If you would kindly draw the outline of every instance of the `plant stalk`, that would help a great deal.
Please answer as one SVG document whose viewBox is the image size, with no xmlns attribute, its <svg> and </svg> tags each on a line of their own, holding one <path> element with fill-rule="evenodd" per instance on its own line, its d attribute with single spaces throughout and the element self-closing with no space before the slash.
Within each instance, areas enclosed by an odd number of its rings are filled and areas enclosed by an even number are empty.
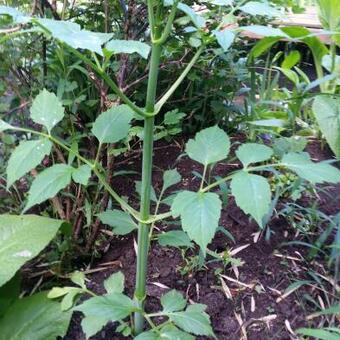
<svg viewBox="0 0 340 340">
<path fill-rule="evenodd" d="M 140 215 L 143 220 L 148 220 L 150 216 L 150 194 L 152 183 L 152 169 L 153 147 L 154 117 L 145 117 L 144 122 L 143 158 L 142 167 L 142 181 L 141 196 Z M 150 224 L 140 223 L 138 233 L 138 241 L 137 260 L 135 293 L 134 296 L 139 309 L 143 310 L 144 301 L 146 296 L 146 287 L 147 265 L 149 245 L 149 236 Z M 152 48 L 150 65 L 147 92 L 146 105 L 145 109 L 147 113 L 153 114 L 155 110 L 156 93 L 161 50 L 161 45 L 153 44 Z M 136 311 L 134 319 L 134 329 L 136 335 L 143 331 L 145 322 L 143 314 Z"/>
</svg>

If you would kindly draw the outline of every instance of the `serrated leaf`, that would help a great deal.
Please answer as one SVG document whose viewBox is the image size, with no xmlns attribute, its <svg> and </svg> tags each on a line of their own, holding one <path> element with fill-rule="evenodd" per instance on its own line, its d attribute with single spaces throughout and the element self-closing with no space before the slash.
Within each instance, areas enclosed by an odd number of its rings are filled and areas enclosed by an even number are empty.
<svg viewBox="0 0 340 340">
<path fill-rule="evenodd" d="M 175 198 L 171 206 L 171 210 L 173 217 L 181 216 L 182 227 L 184 231 L 186 231 L 191 239 L 197 243 L 201 248 L 202 251 L 205 255 L 207 244 L 210 243 L 215 234 L 220 216 L 222 204 L 217 194 L 213 193 L 199 193 L 188 191 L 181 191 Z"/>
<path fill-rule="evenodd" d="M 171 321 L 175 323 L 175 325 L 179 327 L 185 331 L 197 335 L 201 335 L 212 336 L 214 335 L 213 331 L 211 327 L 209 318 L 206 313 L 202 313 L 198 311 L 187 310 L 183 312 L 177 312 L 173 313 L 169 316 Z"/>
<path fill-rule="evenodd" d="M 330 147 L 336 156 L 336 157 L 340 158 L 340 99 L 322 95 L 316 97 L 313 103 L 313 112 L 315 116 L 321 131 L 325 137 Z"/>
<path fill-rule="evenodd" d="M 7 175 L 7 189 L 17 180 L 41 163 L 45 156 L 50 154 L 52 144 L 49 140 L 44 138 L 44 139 L 35 140 L 31 141 L 22 141 L 15 149 L 11 155 L 9 159 L 8 164 L 6 171 Z"/>
<path fill-rule="evenodd" d="M 237 204 L 246 214 L 250 214 L 255 220 L 259 225 L 262 229 L 264 227 L 262 220 L 265 215 L 269 212 L 271 201 L 271 192 L 270 187 L 267 181 L 264 177 L 258 175 L 250 174 L 244 171 L 241 171 L 234 176 L 233 177 L 231 183 L 231 189 L 232 193 L 235 198 Z"/>
<path fill-rule="evenodd" d="M 191 248 L 192 248 L 193 244 L 188 236 L 184 231 L 178 230 L 174 230 L 172 231 L 166 232 L 158 235 L 158 241 L 161 246 L 186 247 Z"/>
<path fill-rule="evenodd" d="M 50 198 L 54 197 L 58 192 L 66 187 L 71 181 L 71 177 L 73 170 L 71 166 L 64 164 L 58 164 L 46 169 L 38 175 L 34 180 L 28 194 L 28 200 L 23 212 L 27 211 L 28 209 L 37 204 L 41 203 Z"/>
<path fill-rule="evenodd" d="M 94 32 L 86 30 L 81 30 L 81 26 L 73 22 L 67 21 L 55 20 L 43 18 L 35 18 L 35 20 L 39 22 L 39 24 L 46 28 L 53 37 L 54 38 L 59 40 L 76 49 L 86 49 L 93 52 L 103 56 L 102 47 L 107 41 L 113 37 L 113 33 L 108 33 Z"/>
<path fill-rule="evenodd" d="M 93 125 L 92 132 L 96 137 L 100 143 L 114 143 L 119 141 L 127 136 L 129 131 L 130 126 L 130 122 L 133 117 L 133 110 L 128 106 L 124 104 L 123 105 L 115 106 L 104 112 L 99 115 Z"/>
<path fill-rule="evenodd" d="M 181 181 L 181 176 L 177 170 L 178 169 L 173 169 L 171 170 L 166 170 L 163 174 L 163 190 L 165 190 Z"/>
<path fill-rule="evenodd" d="M 50 133 L 53 127 L 57 124 L 63 119 L 64 115 L 64 109 L 61 102 L 55 94 L 50 92 L 45 89 L 43 89 L 35 98 L 32 104 L 30 111 L 30 116 L 32 120 L 36 123 L 45 126 L 49 133 Z"/>
<path fill-rule="evenodd" d="M 176 110 L 172 110 L 165 113 L 164 118 L 164 124 L 167 125 L 175 125 L 179 123 L 186 115 L 185 113 L 181 112 L 180 113 L 178 109 L 174 109 Z"/>
<path fill-rule="evenodd" d="M 290 137 L 282 137 L 275 139 L 273 146 L 273 148 L 275 155 L 281 158 L 284 154 L 292 152 L 302 152 L 305 148 L 308 142 L 306 138 L 299 136 L 294 136 Z"/>
<path fill-rule="evenodd" d="M 109 293 L 121 293 L 124 291 L 124 287 L 125 279 L 124 274 L 120 271 L 118 272 L 113 274 L 108 278 L 104 281 L 104 286 L 108 294 Z"/>
<path fill-rule="evenodd" d="M 137 309 L 133 301 L 127 296 L 123 294 L 117 293 L 105 294 L 107 295 L 93 297 L 87 300 L 80 305 L 75 307 L 74 309 L 83 312 L 86 317 L 97 318 L 106 322 L 110 321 L 114 321 L 121 320 L 128 316 Z"/>
<path fill-rule="evenodd" d="M 91 172 L 92 170 L 90 166 L 86 164 L 85 164 L 83 165 L 82 165 L 76 169 L 73 170 L 72 175 L 73 180 L 77 183 L 86 186 L 88 183 L 88 181 L 91 176 Z"/>
<path fill-rule="evenodd" d="M 179 292 L 175 290 L 171 290 L 165 294 L 161 297 L 161 304 L 163 308 L 163 312 L 167 313 L 168 312 L 174 312 L 183 310 L 185 308 L 187 301 L 183 297 L 183 295 Z"/>
<path fill-rule="evenodd" d="M 196 134 L 195 139 L 190 139 L 186 145 L 186 152 L 190 158 L 199 162 L 205 166 L 222 160 L 226 158 L 229 153 L 230 147 L 230 141 L 228 135 L 221 129 L 217 126 L 212 126 L 214 127 L 207 128 L 201 131 Z"/>
<path fill-rule="evenodd" d="M 242 163 L 245 168 L 250 164 L 260 162 L 267 160 L 272 156 L 273 152 L 273 150 L 269 147 L 264 145 L 253 143 L 247 143 L 243 144 L 237 149 L 236 154 L 238 158 Z"/>
<path fill-rule="evenodd" d="M 129 214 L 123 211 L 114 209 L 115 210 L 107 210 L 99 214 L 98 215 L 98 216 L 102 223 L 106 224 L 114 228 L 113 232 L 117 235 L 124 235 L 128 234 L 134 230 L 138 227 Z"/>
<path fill-rule="evenodd" d="M 1 265 L 0 270 L 0 286 L 1 286 L 12 278 L 20 267 L 25 263 L 39 254 L 42 249 L 52 240 L 63 223 L 63 221 L 32 215 L 19 216 L 11 215 L 0 215 L 0 261 Z"/>
<path fill-rule="evenodd" d="M 213 33 L 215 36 L 217 40 L 217 41 L 224 51 L 224 52 L 228 51 L 228 50 L 232 44 L 235 38 L 235 34 L 232 31 L 225 29 L 221 31 L 214 31 Z"/>
<path fill-rule="evenodd" d="M 125 53 L 127 54 L 138 53 L 142 58 L 147 59 L 150 52 L 150 46 L 147 44 L 139 41 L 129 40 L 111 40 L 105 45 L 105 49 L 112 52 L 116 54 L 119 53 Z"/>
<path fill-rule="evenodd" d="M 340 183 L 340 171 L 336 168 L 325 162 L 315 163 L 311 161 L 310 156 L 306 153 L 289 153 L 284 155 L 282 159 L 282 164 L 294 172 L 299 176 L 309 181 L 314 184 L 319 183 L 327 182 L 332 183 Z"/>
<path fill-rule="evenodd" d="M 0 320 L 0 327 L 1 331 L 0 338 L 2 340 L 33 340 L 54 340 L 65 335 L 71 318 L 72 313 L 69 311 L 65 312 L 61 311 L 60 304 L 57 302 L 47 298 L 46 292 L 42 292 L 18 300 L 10 306 L 6 313 Z"/>
</svg>

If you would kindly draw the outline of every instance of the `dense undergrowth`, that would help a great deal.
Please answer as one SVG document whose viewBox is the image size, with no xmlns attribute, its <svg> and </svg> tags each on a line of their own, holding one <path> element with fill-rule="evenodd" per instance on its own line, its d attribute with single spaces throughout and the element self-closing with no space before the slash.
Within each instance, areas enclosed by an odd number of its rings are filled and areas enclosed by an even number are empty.
<svg viewBox="0 0 340 340">
<path fill-rule="evenodd" d="M 0 339 L 54 339 L 67 333 L 66 338 L 98 337 L 104 329 L 106 339 L 117 339 L 121 336 L 139 339 L 249 338 L 259 324 L 266 324 L 259 337 L 277 339 L 311 337 L 326 339 L 339 339 L 339 254 L 340 235 L 339 194 L 340 173 L 337 162 L 340 155 L 339 44 L 340 39 L 339 4 L 337 0 L 320 0 L 315 4 L 322 28 L 316 32 L 297 26 L 280 26 L 277 21 L 289 11 L 304 11 L 300 3 L 215 0 L 198 2 L 160 1 L 126 1 L 77 2 L 44 0 L 17 4 L 8 1 L 0 9 L 0 52 L 2 60 L 0 71 L 0 213 Z M 155 253 L 172 268 L 170 286 L 157 282 L 163 291 L 153 305 L 147 285 L 154 280 Z M 228 318 L 215 318 L 212 298 L 202 299 L 213 286 L 228 303 Z M 265 263 L 255 271 L 256 244 L 271 250 L 267 255 L 276 271 L 272 281 L 261 284 L 272 273 Z M 119 270 L 114 259 L 103 260 L 112 244 L 126 251 L 126 241 L 133 252 L 127 252 L 128 263 Z M 242 298 L 250 295 L 250 311 L 255 314 L 257 298 L 270 292 L 277 295 L 275 302 L 264 300 L 260 315 L 248 319 Z M 291 318 L 283 312 L 275 313 L 285 303 L 297 304 L 304 317 Z M 93 286 L 90 276 L 103 268 L 94 268 L 98 263 L 110 272 L 116 268 L 109 277 L 99 277 L 100 291 Z M 172 146 L 180 150 L 165 154 L 173 161 L 159 162 L 158 150 L 168 151 Z M 258 283 L 244 283 L 241 275 L 252 272 L 251 263 Z M 286 287 L 281 287 L 276 280 L 282 276 Z M 202 271 L 210 278 L 202 282 Z"/>
</svg>

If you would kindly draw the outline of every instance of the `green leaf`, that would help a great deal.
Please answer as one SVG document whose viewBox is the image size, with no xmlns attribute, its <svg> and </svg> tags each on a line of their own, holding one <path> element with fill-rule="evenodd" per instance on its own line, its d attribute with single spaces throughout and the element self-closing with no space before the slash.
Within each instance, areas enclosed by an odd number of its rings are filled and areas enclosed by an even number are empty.
<svg viewBox="0 0 340 340">
<path fill-rule="evenodd" d="M 12 280 L 7 281 L 4 285 L 0 287 L 0 320 L 7 310 L 19 297 L 21 289 L 21 279 L 20 275 L 15 275 L 15 276 L 10 279 Z"/>
<path fill-rule="evenodd" d="M 212 126 L 214 127 L 207 128 L 201 131 L 196 134 L 195 139 L 190 139 L 186 145 L 186 152 L 189 156 L 193 160 L 197 161 L 206 166 L 212 163 L 220 161 L 224 159 L 228 156 L 230 148 L 230 141 L 228 135 L 221 129 L 217 126 Z"/>
<path fill-rule="evenodd" d="M 130 126 L 130 122 L 133 117 L 133 111 L 128 105 L 122 104 L 124 105 L 115 106 L 111 108 L 107 111 L 100 114 L 97 118 L 93 125 L 92 132 L 96 137 L 100 143 L 114 143 L 119 141 L 127 136 Z"/>
<path fill-rule="evenodd" d="M 93 52 L 103 55 L 102 51 L 102 47 L 107 41 L 113 37 L 113 33 L 106 33 L 94 32 L 85 30 L 81 30 L 81 28 L 78 24 L 68 21 L 55 20 L 43 18 L 35 18 L 34 20 L 48 30 L 52 37 L 58 40 L 67 44 L 75 49 L 86 49 Z"/>
<path fill-rule="evenodd" d="M 163 308 L 163 312 L 167 313 L 170 312 L 174 312 L 183 310 L 185 308 L 187 301 L 183 297 L 183 295 L 179 292 L 175 290 L 171 290 L 165 294 L 161 297 L 161 304 Z"/>
<path fill-rule="evenodd" d="M 275 8 L 265 3 L 254 1 L 250 1 L 240 7 L 240 10 L 246 13 L 252 15 L 256 16 L 254 15 L 273 17 L 277 17 L 281 16 L 281 13 Z"/>
<path fill-rule="evenodd" d="M 284 120 L 280 119 L 265 119 L 261 120 L 251 121 L 248 123 L 257 126 L 271 127 L 280 128 L 284 128 L 287 124 L 288 123 Z"/>
<path fill-rule="evenodd" d="M 166 170 L 163 174 L 163 189 L 164 191 L 173 185 L 174 185 L 180 182 L 181 180 L 181 176 L 177 170 L 178 169 L 174 169 L 170 170 Z"/>
<path fill-rule="evenodd" d="M 181 11 L 185 13 L 191 20 L 193 23 L 197 28 L 201 28 L 205 27 L 206 23 L 206 20 L 201 16 L 196 13 L 197 12 L 187 5 L 181 2 L 179 2 L 177 8 Z M 165 1 L 166 5 L 171 5 L 173 4 L 173 0 L 169 0 Z"/>
<path fill-rule="evenodd" d="M 134 230 L 138 227 L 129 214 L 123 211 L 114 209 L 116 210 L 107 210 L 97 215 L 103 224 L 106 224 L 114 228 L 113 232 L 117 235 L 124 235 L 128 234 Z"/>
<path fill-rule="evenodd" d="M 165 113 L 164 118 L 164 124 L 167 125 L 175 125 L 179 123 L 186 115 L 185 113 L 181 112 L 180 113 L 178 109 L 174 109 L 176 110 L 172 110 Z"/>
<path fill-rule="evenodd" d="M 213 193 L 197 193 L 189 191 L 181 191 L 175 198 L 171 207 L 171 210 L 173 217 L 181 216 L 182 227 L 184 231 L 186 231 L 191 239 L 197 243 L 201 248 L 202 251 L 205 255 L 207 244 L 211 241 L 215 234 L 220 216 L 222 204 L 217 194 Z"/>
<path fill-rule="evenodd" d="M 8 164 L 6 171 L 7 175 L 7 189 L 17 180 L 41 163 L 45 156 L 50 154 L 52 146 L 52 143 L 48 139 L 44 138 L 44 139 L 35 140 L 31 141 L 22 141 L 15 149 L 11 155 L 9 159 Z"/>
<path fill-rule="evenodd" d="M 15 129 L 14 127 L 4 121 L 0 119 L 0 132 L 2 132 L 6 130 L 11 130 Z"/>
<path fill-rule="evenodd" d="M 281 37 L 274 37 L 268 36 L 270 37 L 266 37 L 258 41 L 251 50 L 250 53 L 250 57 L 254 58 L 258 58 L 260 56 L 264 53 L 268 51 L 273 45 L 281 39 Z"/>
<path fill-rule="evenodd" d="M 299 136 L 294 136 L 290 137 L 282 137 L 275 139 L 273 146 L 274 154 L 281 158 L 282 158 L 285 153 L 294 152 L 302 152 L 305 148 L 308 142 L 306 138 Z"/>
<path fill-rule="evenodd" d="M 113 293 L 105 295 L 93 297 L 87 300 L 82 304 L 73 308 L 84 313 L 85 317 L 82 322 L 83 329 L 88 337 L 89 337 L 97 333 L 107 322 L 112 321 L 116 321 L 124 319 L 137 309 L 134 303 L 130 298 L 123 294 L 117 293 Z"/>
<path fill-rule="evenodd" d="M 30 111 L 31 115 L 30 116 L 33 121 L 38 124 L 43 125 L 47 129 L 49 134 L 54 126 L 62 120 L 64 116 L 64 109 L 61 102 L 55 94 L 47 91 L 46 89 L 43 89 L 36 97 L 33 102 Z"/>
<path fill-rule="evenodd" d="M 336 156 L 336 157 L 340 158 L 340 99 L 333 97 L 321 95 L 316 97 L 313 103 L 313 112 L 315 116 L 321 131 L 325 137 L 330 147 Z"/>
<path fill-rule="evenodd" d="M 315 163 L 311 161 L 310 156 L 306 153 L 289 153 L 284 155 L 282 159 L 282 164 L 294 172 L 299 176 L 313 183 L 321 183 L 325 182 L 334 183 L 340 183 L 340 171 L 336 168 L 325 162 Z"/>
<path fill-rule="evenodd" d="M 267 181 L 264 177 L 248 173 L 244 171 L 240 171 L 232 178 L 231 185 L 231 189 L 232 193 L 235 198 L 237 204 L 246 214 L 250 214 L 255 220 L 259 225 L 262 229 L 264 226 L 262 220 L 265 215 L 269 212 L 271 201 L 271 192 L 270 187 Z"/>
<path fill-rule="evenodd" d="M 339 340 L 339 334 L 323 329 L 302 328 L 301 328 L 300 328 L 296 330 L 297 333 L 305 336 L 309 336 L 315 338 L 315 339 L 330 340 Z"/>
<path fill-rule="evenodd" d="M 41 292 L 25 298 L 19 299 L 9 308 L 3 318 L 0 319 L 0 327 L 1 331 L 0 338 L 2 340 L 53 340 L 66 334 L 72 313 L 71 311 L 65 312 L 61 311 L 60 305 L 58 302 L 48 299 L 45 292 Z"/>
<path fill-rule="evenodd" d="M 73 180 L 77 183 L 86 186 L 88 183 L 88 181 L 91 176 L 91 172 L 92 170 L 90 166 L 86 164 L 85 164 L 83 165 L 82 165 L 76 169 L 73 170 L 72 175 Z"/>
<path fill-rule="evenodd" d="M 125 279 L 124 274 L 120 271 L 113 274 L 108 278 L 104 281 L 104 286 L 108 294 L 109 293 L 122 293 L 124 290 L 124 285 Z"/>
<path fill-rule="evenodd" d="M 183 312 L 176 312 L 172 313 L 169 317 L 172 322 L 173 322 L 179 327 L 185 331 L 193 334 L 198 335 L 214 336 L 214 334 L 210 324 L 209 316 L 205 313 L 200 311 L 190 310 L 192 309 L 187 308 L 187 310 Z"/>
<path fill-rule="evenodd" d="M 253 143 L 246 143 L 244 144 L 243 144 L 237 149 L 236 154 L 238 158 L 242 163 L 245 168 L 250 164 L 253 163 L 261 162 L 267 160 L 272 156 L 273 152 L 273 150 L 269 147 L 264 145 Z"/>
<path fill-rule="evenodd" d="M 63 221 L 32 215 L 23 215 L 19 216 L 11 215 L 0 215 L 0 261 L 1 265 L 0 270 L 0 286 L 1 286 L 12 278 L 20 267 L 25 263 L 39 254 L 42 249 L 52 240 L 63 223 Z"/>
<path fill-rule="evenodd" d="M 215 36 L 217 40 L 217 41 L 224 51 L 224 52 L 228 51 L 229 48 L 232 44 L 235 38 L 235 34 L 231 31 L 227 29 L 222 30 L 224 31 L 213 31 L 213 33 Z"/>
<path fill-rule="evenodd" d="M 119 53 L 125 53 L 127 54 L 138 53 L 142 58 L 147 59 L 150 52 L 150 46 L 147 44 L 139 41 L 127 40 L 111 40 L 105 45 L 105 49 L 116 54 Z"/>
<path fill-rule="evenodd" d="M 70 279 L 72 282 L 84 289 L 86 289 L 85 278 L 86 280 L 85 274 L 83 272 L 79 271 L 76 271 L 71 274 Z"/>
<path fill-rule="evenodd" d="M 293 50 L 286 56 L 281 65 L 281 68 L 286 69 L 290 69 L 296 65 L 300 60 L 301 56 L 298 50 Z"/>
<path fill-rule="evenodd" d="M 290 38 L 288 34 L 287 34 L 282 30 L 278 28 L 268 27 L 270 26 L 251 25 L 253 26 L 245 26 L 239 27 L 239 30 L 244 31 L 246 31 L 260 36 L 269 37 L 277 37 L 289 39 Z"/>
<path fill-rule="evenodd" d="M 141 188 L 142 182 L 140 181 L 135 181 L 135 188 L 137 193 L 141 196 Z M 150 199 L 155 202 L 157 202 L 157 197 L 154 189 L 151 185 Z"/>
<path fill-rule="evenodd" d="M 82 319 L 81 324 L 83 330 L 86 335 L 87 339 L 99 332 L 110 320 L 109 320 L 105 317 L 100 317 L 94 316 L 90 315 L 92 316 L 87 316 Z"/>
<path fill-rule="evenodd" d="M 0 16 L 3 15 L 8 15 L 12 17 L 14 23 L 26 23 L 28 20 L 29 22 L 29 17 L 28 17 L 16 9 L 12 7 L 6 6 L 0 6 Z"/>
<path fill-rule="evenodd" d="M 196 340 L 194 339 L 196 338 L 191 335 L 180 330 L 173 325 L 172 324 L 168 324 L 161 328 L 159 333 L 156 332 L 151 330 L 140 334 L 136 337 L 135 336 L 134 340 Z"/>
<path fill-rule="evenodd" d="M 70 184 L 73 170 L 71 166 L 64 164 L 58 164 L 46 169 L 42 172 L 35 178 L 29 191 L 28 200 L 23 212 L 27 211 L 30 208 L 35 205 L 43 202 L 48 199 L 53 197 L 61 190 Z"/>
<path fill-rule="evenodd" d="M 175 230 L 167 232 L 158 235 L 158 241 L 161 246 L 168 246 L 179 247 L 177 248 L 183 247 L 192 248 L 193 244 L 188 236 L 184 231 L 178 230 Z"/>
</svg>

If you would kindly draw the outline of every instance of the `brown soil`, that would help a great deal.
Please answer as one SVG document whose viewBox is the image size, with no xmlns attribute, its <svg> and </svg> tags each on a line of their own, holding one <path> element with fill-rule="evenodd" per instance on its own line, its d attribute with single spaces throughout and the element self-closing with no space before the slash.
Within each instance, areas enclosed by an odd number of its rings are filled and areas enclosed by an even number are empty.
<svg viewBox="0 0 340 340">
<path fill-rule="evenodd" d="M 179 272 L 178 268 L 183 267 L 184 261 L 180 252 L 174 248 L 162 248 L 155 241 L 152 245 L 149 259 L 146 310 L 155 312 L 160 308 L 159 297 L 167 291 L 165 286 L 182 292 L 190 301 L 206 304 L 217 338 L 221 340 L 239 340 L 246 333 L 249 340 L 276 339 L 294 339 L 285 325 L 289 324 L 293 330 L 307 325 L 306 316 L 314 310 L 308 310 L 308 305 L 300 303 L 302 294 L 307 292 L 307 288 L 301 288 L 278 303 L 277 299 L 294 280 L 305 278 L 307 269 L 316 268 L 304 258 L 306 251 L 304 247 L 288 246 L 280 247 L 282 243 L 296 239 L 296 231 L 285 220 L 276 218 L 269 223 L 273 234 L 268 242 L 262 234 L 257 242 L 254 242 L 254 233 L 259 231 L 257 226 L 237 208 L 232 198 L 227 207 L 223 209 L 220 224 L 235 236 L 235 245 L 224 234 L 218 233 L 208 248 L 219 251 L 250 244 L 236 255 L 245 263 L 238 268 L 241 285 L 224 279 L 231 292 L 232 299 L 227 298 L 222 288 L 220 279 L 215 273 L 216 268 L 223 268 L 221 263 L 211 263 L 203 270 L 191 272 L 183 276 Z M 100 268 L 100 264 L 115 261 L 112 268 L 89 275 L 89 287 L 99 293 L 104 293 L 103 282 L 111 273 L 122 270 L 126 278 L 126 294 L 133 296 L 136 259 L 133 244 L 136 234 L 128 237 L 115 238 L 109 243 L 103 256 L 92 268 Z M 201 171 L 201 166 L 184 157 L 179 157 L 183 150 L 183 143 L 175 143 L 171 145 L 158 144 L 155 150 L 155 170 L 152 182 L 157 192 L 162 183 L 162 171 L 176 166 L 183 179 L 179 188 L 195 190 L 200 182 L 193 176 L 192 171 Z M 120 176 L 115 179 L 114 187 L 123 195 L 133 198 L 134 182 L 137 178 Z M 80 328 L 81 314 L 75 314 L 65 340 L 75 340 L 86 339 Z M 319 208 L 330 215 L 340 210 L 339 200 L 332 200 L 326 195 L 321 195 Z M 136 152 L 123 161 L 116 161 L 119 169 L 140 170 L 140 153 Z M 332 157 L 328 149 L 322 150 L 318 142 L 312 142 L 308 148 L 314 159 L 327 159 Z M 121 335 L 114 333 L 115 325 L 108 325 L 93 339 L 124 339 Z M 236 168 L 237 164 L 227 165 L 219 164 L 214 171 L 214 175 L 225 175 L 232 169 Z M 236 279 L 235 272 L 228 266 L 223 270 L 223 274 Z M 331 189 L 334 198 L 340 194 L 340 185 Z M 165 224 L 160 229 L 174 228 Z M 282 257 L 273 254 L 278 252 Z M 269 315 L 269 321 L 265 320 Z"/>
</svg>

